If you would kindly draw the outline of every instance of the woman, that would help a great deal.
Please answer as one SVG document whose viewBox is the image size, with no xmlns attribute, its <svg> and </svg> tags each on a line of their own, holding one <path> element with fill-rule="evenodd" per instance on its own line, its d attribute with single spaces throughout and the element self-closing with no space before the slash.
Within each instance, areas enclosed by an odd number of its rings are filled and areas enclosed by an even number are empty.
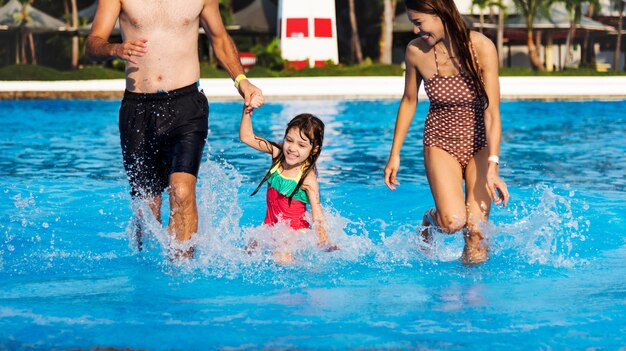
<svg viewBox="0 0 626 351">
<path fill-rule="evenodd" d="M 487 244 L 481 228 L 487 220 L 492 201 L 505 207 L 510 197 L 506 185 L 498 175 L 501 129 L 499 104 L 498 58 L 493 42 L 481 34 L 467 29 L 460 14 L 452 0 L 405 0 L 409 20 L 413 23 L 417 38 L 410 42 L 406 50 L 406 75 L 404 92 L 398 112 L 391 152 L 385 170 L 385 183 L 392 191 L 399 183 L 396 178 L 400 163 L 400 151 L 415 112 L 419 87 L 423 80 L 425 89 L 431 103 L 424 129 L 424 159 L 427 176 L 436 207 L 424 213 L 422 234 L 426 242 L 431 238 L 426 227 L 435 226 L 448 233 L 463 231 L 465 235 L 465 246 L 461 260 L 466 264 L 482 263 L 488 259 Z"/>
</svg>

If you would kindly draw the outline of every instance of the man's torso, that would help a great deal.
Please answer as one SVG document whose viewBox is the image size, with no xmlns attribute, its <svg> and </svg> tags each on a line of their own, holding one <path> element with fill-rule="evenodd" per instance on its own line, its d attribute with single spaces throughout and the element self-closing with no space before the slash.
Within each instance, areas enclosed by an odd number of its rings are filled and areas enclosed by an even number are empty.
<svg viewBox="0 0 626 351">
<path fill-rule="evenodd" d="M 122 6 L 120 17 L 120 24 L 124 41 L 143 39 L 147 39 L 147 53 L 142 57 L 137 57 L 138 64 L 127 62 L 126 73 L 126 86 L 129 91 L 143 93 L 153 93 L 163 90 L 171 90 L 188 85 L 199 79 L 198 38 L 198 34 L 200 15 L 204 7 L 204 0 L 121 0 Z"/>
</svg>

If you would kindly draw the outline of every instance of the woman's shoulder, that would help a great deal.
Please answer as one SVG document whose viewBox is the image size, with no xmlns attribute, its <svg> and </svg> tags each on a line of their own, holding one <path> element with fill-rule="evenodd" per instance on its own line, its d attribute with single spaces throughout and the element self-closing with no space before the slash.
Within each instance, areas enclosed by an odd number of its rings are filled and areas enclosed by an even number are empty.
<svg viewBox="0 0 626 351">
<path fill-rule="evenodd" d="M 472 44 L 478 55 L 485 54 L 489 54 L 493 53 L 496 49 L 493 41 L 480 32 L 474 31 L 470 31 L 470 40 Z"/>
<path fill-rule="evenodd" d="M 416 38 L 412 40 L 407 44 L 407 51 L 414 51 L 423 54 L 429 52 L 432 48 L 432 47 L 422 40 L 418 38 Z"/>
<path fill-rule="evenodd" d="M 409 42 L 406 49 L 406 59 L 413 61 L 417 64 L 422 57 L 432 50 L 432 47 L 426 44 L 422 39 L 416 38 Z"/>
</svg>

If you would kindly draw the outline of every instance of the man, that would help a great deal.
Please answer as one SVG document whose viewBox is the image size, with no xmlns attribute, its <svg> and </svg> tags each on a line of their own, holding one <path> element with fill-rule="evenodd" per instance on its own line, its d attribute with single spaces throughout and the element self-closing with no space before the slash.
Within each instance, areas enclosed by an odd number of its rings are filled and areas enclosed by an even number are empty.
<svg viewBox="0 0 626 351">
<path fill-rule="evenodd" d="M 170 205 L 171 210 L 168 230 L 181 243 L 187 242 L 197 230 L 196 179 L 208 130 L 208 103 L 197 83 L 200 76 L 198 52 L 198 31 L 200 23 L 209 37 L 218 59 L 233 79 L 248 108 L 258 108 L 264 103 L 262 92 L 247 80 L 243 72 L 236 47 L 225 29 L 219 13 L 218 0 L 100 0 L 91 31 L 86 43 L 86 50 L 89 57 L 96 60 L 118 58 L 126 61 L 126 89 L 120 110 L 119 124 L 124 164 L 130 183 L 132 197 L 146 200 L 159 221 L 162 193 L 169 185 Z M 109 37 L 119 17 L 123 43 L 109 43 Z M 174 254 L 189 257 L 193 255 L 193 247 Z M 138 240 L 141 249 L 141 235 L 138 231 Z"/>
</svg>

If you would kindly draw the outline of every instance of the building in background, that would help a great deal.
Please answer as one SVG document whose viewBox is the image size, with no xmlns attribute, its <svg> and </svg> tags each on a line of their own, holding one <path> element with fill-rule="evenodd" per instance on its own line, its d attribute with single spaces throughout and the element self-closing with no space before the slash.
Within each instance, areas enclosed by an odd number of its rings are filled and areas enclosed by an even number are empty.
<svg viewBox="0 0 626 351">
<path fill-rule="evenodd" d="M 324 66 L 326 62 L 339 63 L 336 23 L 335 0 L 318 0 L 314 1 L 300 0 L 280 0 L 278 8 L 278 27 L 282 57 L 295 68 L 316 67 Z"/>
</svg>

